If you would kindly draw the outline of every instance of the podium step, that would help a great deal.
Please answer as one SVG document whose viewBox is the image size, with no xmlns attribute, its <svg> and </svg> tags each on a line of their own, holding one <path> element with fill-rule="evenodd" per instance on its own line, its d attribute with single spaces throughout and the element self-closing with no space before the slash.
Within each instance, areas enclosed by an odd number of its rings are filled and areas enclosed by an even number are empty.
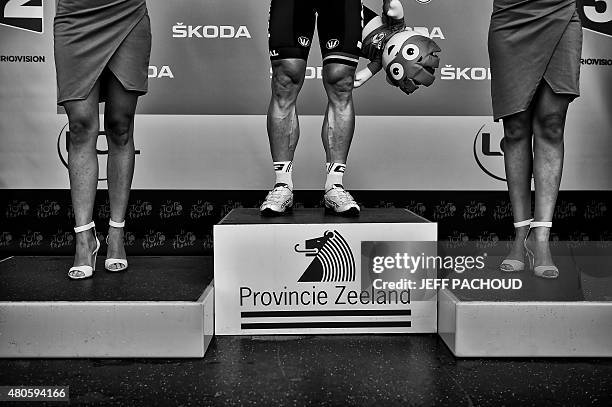
<svg viewBox="0 0 612 407">
<path fill-rule="evenodd" d="M 362 209 L 360 215 L 356 217 L 347 217 L 331 215 L 321 208 L 297 208 L 281 216 L 269 217 L 262 216 L 257 208 L 239 208 L 233 210 L 220 221 L 218 225 L 253 225 L 294 224 L 372 224 L 395 223 L 430 223 L 428 220 L 405 209 L 399 208 L 387 208 L 383 209 L 375 208 L 366 208 Z"/>
<path fill-rule="evenodd" d="M 496 270 L 503 258 L 492 256 L 487 260 L 487 268 L 479 272 L 471 272 L 470 279 L 512 279 L 520 281 L 521 288 L 517 290 L 475 289 L 443 289 L 439 291 L 438 324 L 438 333 L 456 357 L 612 357 L 612 275 L 608 273 L 611 256 L 599 256 L 583 257 L 570 255 L 566 256 L 553 256 L 561 274 L 558 279 L 549 280 L 536 277 L 529 271 L 514 273 L 506 273 Z"/>
<path fill-rule="evenodd" d="M 364 209 L 359 217 L 350 218 L 327 215 L 323 209 L 294 209 L 292 213 L 277 217 L 262 217 L 257 209 L 242 208 L 231 211 L 214 229 L 215 297 L 215 331 L 217 335 L 379 333 L 401 333 L 436 332 L 436 291 L 420 292 L 403 288 L 393 289 L 378 289 L 374 282 L 379 276 L 371 271 L 372 257 L 393 253 L 409 245 L 419 249 L 425 243 L 434 243 L 437 238 L 437 225 L 404 209 Z"/>
<path fill-rule="evenodd" d="M 212 257 L 130 257 L 129 271 L 123 273 L 107 273 L 103 267 L 104 258 L 99 258 L 93 279 L 70 281 L 66 274 L 72 263 L 72 257 L 11 257 L 0 262 L 0 357 L 202 357 L 213 336 L 213 305 L 214 301 Z"/>
</svg>

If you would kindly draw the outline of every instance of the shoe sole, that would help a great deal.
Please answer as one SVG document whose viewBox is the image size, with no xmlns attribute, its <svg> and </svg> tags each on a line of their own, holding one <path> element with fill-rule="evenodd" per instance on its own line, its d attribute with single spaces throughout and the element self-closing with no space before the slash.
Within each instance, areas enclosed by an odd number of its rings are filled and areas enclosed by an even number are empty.
<svg viewBox="0 0 612 407">
<path fill-rule="evenodd" d="M 325 208 L 325 212 L 332 215 L 346 217 L 355 217 L 359 216 L 360 212 L 360 210 L 354 207 L 342 212 L 338 212 L 333 208 L 326 206 Z"/>
<path fill-rule="evenodd" d="M 292 213 L 292 207 L 288 207 L 283 211 L 282 212 L 271 210 L 273 209 L 268 208 L 261 210 L 260 211 L 261 216 L 266 217 L 275 217 L 282 216 L 288 213 Z"/>
<path fill-rule="evenodd" d="M 517 269 L 505 269 L 500 266 L 498 269 L 499 269 L 499 271 L 506 273 L 517 273 L 525 271 L 525 268 Z"/>
<path fill-rule="evenodd" d="M 71 276 L 67 274 L 68 279 L 71 280 L 81 280 L 92 279 L 94 276 L 94 274 L 90 275 L 91 276 L 77 277 L 71 277 Z"/>
<path fill-rule="evenodd" d="M 122 273 L 127 271 L 129 267 L 128 267 L 121 269 L 109 269 L 105 267 L 106 272 L 111 273 L 116 273 L 114 274 Z"/>
</svg>

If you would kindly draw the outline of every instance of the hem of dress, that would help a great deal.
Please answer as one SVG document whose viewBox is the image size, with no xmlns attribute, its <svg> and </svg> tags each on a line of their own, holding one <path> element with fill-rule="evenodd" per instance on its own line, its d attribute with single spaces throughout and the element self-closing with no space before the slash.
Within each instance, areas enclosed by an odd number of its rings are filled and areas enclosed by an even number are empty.
<svg viewBox="0 0 612 407">
<path fill-rule="evenodd" d="M 553 49 L 546 66 L 537 82 L 530 92 L 526 105 L 515 111 L 508 113 L 498 114 L 494 114 L 494 122 L 498 122 L 499 120 L 512 115 L 526 111 L 532 103 L 534 97 L 542 82 L 545 81 L 553 91 L 556 94 L 568 94 L 575 95 L 575 92 L 557 92 L 546 78 L 546 71 L 554 53 Z M 565 29 L 559 38 L 555 46 L 555 51 L 563 35 L 571 22 L 571 18 L 567 21 Z M 578 94 L 576 97 L 580 95 Z"/>
<path fill-rule="evenodd" d="M 147 14 L 146 12 L 126 31 L 126 35 L 122 38 L 117 47 L 108 57 L 98 70 L 95 76 L 95 79 L 87 90 L 87 92 L 85 96 L 70 97 L 58 100 L 57 104 L 60 105 L 68 101 L 80 100 L 84 100 L 88 97 L 96 83 L 99 79 L 105 69 L 117 50 L 134 29 Z M 102 103 L 102 100 L 99 100 L 98 103 Z"/>
<path fill-rule="evenodd" d="M 71 101 L 85 100 L 90 95 L 88 94 L 84 96 L 67 97 L 57 101 L 57 106 L 61 106 L 65 103 Z M 142 90 L 144 89 L 128 88 L 118 79 L 121 84 L 126 91 L 130 92 L 134 92 L 139 94 L 139 96 L 142 96 L 148 93 L 148 89 Z M 106 100 L 102 99 L 97 103 L 102 103 Z M 91 94 L 91 89 L 90 92 Z"/>
<path fill-rule="evenodd" d="M 130 85 L 126 85 L 125 81 L 109 66 L 107 66 L 108 69 L 126 91 L 131 92 L 135 92 L 143 94 L 146 94 L 148 91 L 148 87 L 143 89 L 143 88 L 128 87 Z"/>
<path fill-rule="evenodd" d="M 548 81 L 544 75 L 537 84 L 534 89 L 535 89 L 530 97 L 526 106 L 512 112 L 495 115 L 495 113 L 493 117 L 494 122 L 498 122 L 502 119 L 509 116 L 526 111 L 532 103 L 534 97 L 542 82 L 542 81 L 546 82 L 553 92 L 558 95 L 565 95 L 574 96 L 570 102 L 570 103 L 578 97 L 580 96 L 580 92 L 572 91 L 563 91 L 555 90 L 549 81 Z"/>
<path fill-rule="evenodd" d="M 83 100 L 87 99 L 88 94 L 87 96 L 82 97 L 82 96 L 75 97 L 71 97 L 60 99 L 58 99 L 57 104 L 58 106 L 62 106 L 65 103 L 71 101 Z"/>
</svg>

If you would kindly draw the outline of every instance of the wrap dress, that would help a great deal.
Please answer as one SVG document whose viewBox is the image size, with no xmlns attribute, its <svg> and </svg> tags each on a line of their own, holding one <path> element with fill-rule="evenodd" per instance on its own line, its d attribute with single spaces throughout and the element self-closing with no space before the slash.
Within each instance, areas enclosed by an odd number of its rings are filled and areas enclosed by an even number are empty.
<svg viewBox="0 0 612 407">
<path fill-rule="evenodd" d="M 148 69 L 151 46 L 151 38 L 150 23 L 145 0 L 59 0 L 54 21 L 54 50 L 58 91 L 57 103 L 61 104 L 67 101 L 86 99 L 97 81 L 106 68 L 112 72 L 126 90 L 143 94 L 147 92 L 148 78 Z M 101 82 L 100 100 L 105 100 L 104 83 Z"/>
<path fill-rule="evenodd" d="M 491 72 L 491 90 L 494 120 L 527 110 L 542 80 L 546 81 L 555 93 L 569 95 L 575 97 L 579 96 L 580 61 L 582 46 L 582 28 L 576 8 L 576 0 L 494 0 L 489 32 L 488 44 Z"/>
</svg>

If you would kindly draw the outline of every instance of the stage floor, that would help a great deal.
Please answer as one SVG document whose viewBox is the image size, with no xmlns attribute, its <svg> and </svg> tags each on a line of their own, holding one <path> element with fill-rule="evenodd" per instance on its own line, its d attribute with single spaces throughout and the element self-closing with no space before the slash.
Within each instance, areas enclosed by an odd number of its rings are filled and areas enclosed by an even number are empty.
<svg viewBox="0 0 612 407">
<path fill-rule="evenodd" d="M 70 385 L 71 401 L 76 405 L 97 404 L 123 406 L 234 405 L 284 406 L 289 405 L 372 405 L 422 406 L 577 405 L 610 405 L 612 394 L 612 359 L 456 359 L 436 334 L 418 335 L 367 335 L 253 337 L 216 337 L 203 359 L 175 360 L 128 359 L 30 360 L 0 360 L 0 385 L 22 384 L 35 385 Z"/>
</svg>

